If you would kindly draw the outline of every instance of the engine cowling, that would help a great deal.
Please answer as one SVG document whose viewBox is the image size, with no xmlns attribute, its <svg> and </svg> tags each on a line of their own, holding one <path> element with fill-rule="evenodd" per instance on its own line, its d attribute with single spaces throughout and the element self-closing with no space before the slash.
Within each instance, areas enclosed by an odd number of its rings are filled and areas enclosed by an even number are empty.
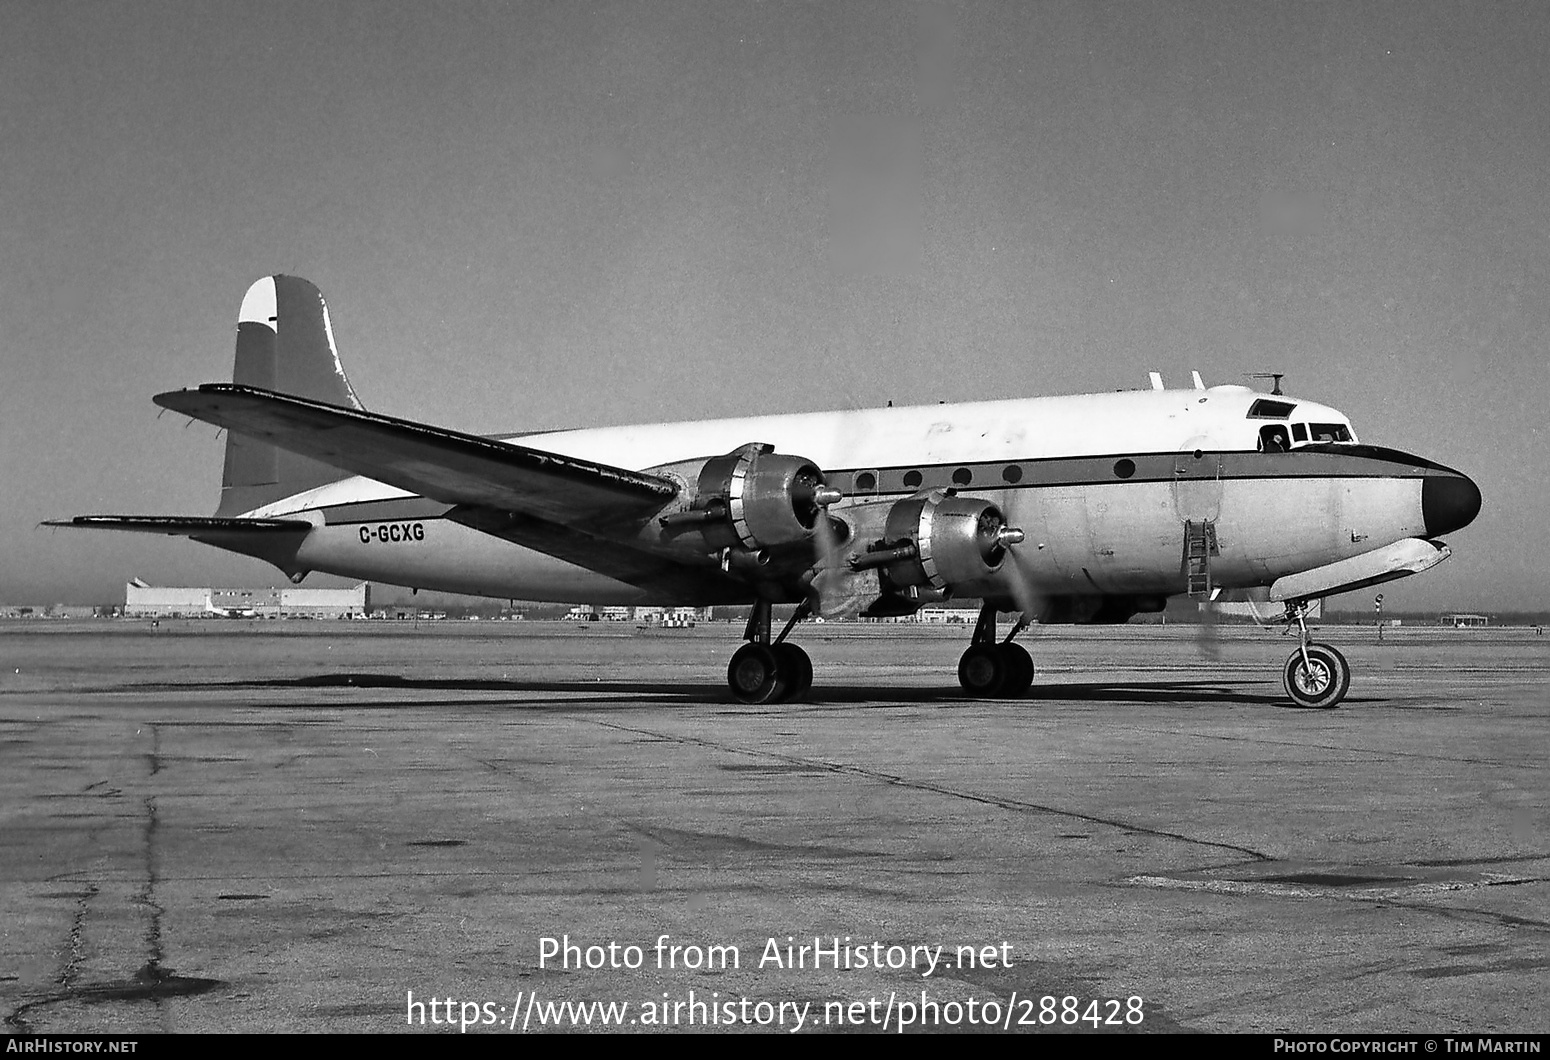
<svg viewBox="0 0 1550 1060">
<path fill-rule="evenodd" d="M 874 549 L 873 557 L 860 557 L 857 567 L 883 566 L 890 581 L 899 586 L 920 586 L 940 590 L 986 578 L 998 571 L 1005 557 L 1007 544 L 1021 539 L 1020 532 L 1008 530 L 1004 516 L 997 506 L 983 499 L 949 496 L 935 492 L 898 502 L 889 512 L 884 540 Z"/>
<path fill-rule="evenodd" d="M 752 553 L 811 541 L 824 506 L 839 497 L 825 486 L 822 471 L 811 461 L 799 456 L 776 454 L 768 444 L 750 444 L 723 456 L 714 457 L 704 462 L 695 480 L 694 499 L 690 508 L 661 518 L 663 529 L 682 531 L 696 528 L 710 549 L 740 549 Z"/>
</svg>

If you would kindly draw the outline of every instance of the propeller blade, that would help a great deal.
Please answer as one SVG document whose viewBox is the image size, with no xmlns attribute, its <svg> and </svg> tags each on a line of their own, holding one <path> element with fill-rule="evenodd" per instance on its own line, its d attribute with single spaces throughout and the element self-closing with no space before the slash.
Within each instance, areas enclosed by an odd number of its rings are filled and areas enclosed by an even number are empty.
<svg viewBox="0 0 1550 1060">
<path fill-rule="evenodd" d="M 1020 613 L 1019 628 L 1026 627 L 1038 619 L 1045 611 L 1044 601 L 1034 589 L 1030 572 L 1023 567 L 1019 549 L 1027 537 L 1025 532 L 1019 528 L 1005 527 L 997 533 L 998 543 L 1005 547 L 1010 576 L 1009 580 L 1013 602 Z"/>
<path fill-rule="evenodd" d="M 843 613 L 851 606 L 850 594 L 846 590 L 850 574 L 844 551 L 844 541 L 849 539 L 848 526 L 829 514 L 829 506 L 841 500 L 843 495 L 837 490 L 825 486 L 815 492 L 814 499 L 819 507 L 819 516 L 814 526 L 815 561 L 810 582 L 811 593 L 815 598 L 814 611 L 822 617 L 831 618 Z"/>
<path fill-rule="evenodd" d="M 1219 661 L 1221 654 L 1218 623 L 1219 617 L 1214 593 L 1205 601 L 1196 632 L 1196 648 L 1202 657 L 1211 661 Z"/>
</svg>

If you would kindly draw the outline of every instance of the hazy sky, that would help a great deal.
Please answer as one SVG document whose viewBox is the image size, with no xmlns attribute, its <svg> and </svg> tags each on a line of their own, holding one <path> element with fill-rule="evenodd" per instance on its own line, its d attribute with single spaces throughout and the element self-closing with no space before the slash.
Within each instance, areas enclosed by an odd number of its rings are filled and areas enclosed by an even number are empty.
<svg viewBox="0 0 1550 1060">
<path fill-rule="evenodd" d="M 1346 410 L 1364 440 L 1417 452 L 1464 470 L 1481 484 L 1485 509 L 1442 568 L 1385 590 L 1389 607 L 1550 608 L 1550 433 L 1550 5 L 1390 3 L 745 3 L 73 3 L 0 1 L 0 601 L 115 602 L 133 574 L 159 584 L 274 584 L 278 573 L 254 561 L 163 538 L 35 529 L 40 519 L 84 513 L 211 513 L 217 497 L 223 444 L 213 428 L 156 412 L 151 393 L 230 377 L 236 309 L 249 282 L 276 270 L 304 275 L 324 290 L 349 376 L 369 409 L 480 432 L 1138 387 L 1155 368 L 1177 386 L 1197 367 L 1211 384 L 1282 370 L 1289 390 Z"/>
</svg>

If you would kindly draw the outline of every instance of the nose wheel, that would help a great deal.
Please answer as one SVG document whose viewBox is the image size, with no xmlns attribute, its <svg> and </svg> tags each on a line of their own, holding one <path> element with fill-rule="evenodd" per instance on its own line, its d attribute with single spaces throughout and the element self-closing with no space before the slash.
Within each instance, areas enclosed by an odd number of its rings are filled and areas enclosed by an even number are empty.
<svg viewBox="0 0 1550 1060">
<path fill-rule="evenodd" d="M 1310 643 L 1293 652 L 1286 661 L 1283 676 L 1286 693 L 1300 706 L 1319 709 L 1330 709 L 1339 705 L 1348 691 L 1351 675 L 1349 665 L 1341 653 L 1329 645 Z"/>
<path fill-rule="evenodd" d="M 996 607 L 987 603 L 981 611 L 971 643 L 960 659 L 958 674 L 961 686 L 969 695 L 979 698 L 1019 698 L 1028 692 L 1035 674 L 1035 666 L 1029 653 L 1021 646 L 1010 641 L 1022 627 L 1015 627 L 1005 642 L 996 642 Z"/>
<path fill-rule="evenodd" d="M 778 638 L 771 639 L 771 615 L 769 601 L 761 601 L 755 605 L 745 636 L 749 640 L 733 656 L 728 667 L 728 685 L 735 699 L 746 704 L 764 704 L 798 700 L 809 693 L 813 681 L 813 668 L 810 658 L 802 648 L 785 640 L 790 631 L 809 611 L 806 604 L 800 605 Z"/>
<path fill-rule="evenodd" d="M 1288 620 L 1297 622 L 1301 644 L 1288 658 L 1283 669 L 1284 687 L 1289 697 L 1299 706 L 1316 709 L 1330 709 L 1338 707 L 1348 692 L 1351 676 L 1350 667 L 1343 654 L 1332 646 L 1311 642 L 1305 622 L 1306 602 L 1288 603 Z"/>
</svg>

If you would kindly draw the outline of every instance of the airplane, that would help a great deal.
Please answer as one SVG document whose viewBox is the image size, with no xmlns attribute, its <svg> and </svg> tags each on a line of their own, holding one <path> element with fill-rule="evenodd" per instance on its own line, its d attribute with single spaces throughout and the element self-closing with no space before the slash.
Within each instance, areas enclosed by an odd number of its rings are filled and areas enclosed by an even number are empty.
<svg viewBox="0 0 1550 1060">
<path fill-rule="evenodd" d="M 1335 708 L 1347 695 L 1352 672 L 1338 649 L 1312 640 L 1305 620 L 1312 601 L 1429 570 L 1452 554 L 1440 537 L 1471 524 L 1481 508 L 1481 491 L 1465 474 L 1420 456 L 1360 442 L 1346 414 L 1316 402 L 1238 385 L 1166 389 L 1156 372 L 1146 390 L 480 436 L 366 411 L 346 377 L 322 292 L 302 278 L 274 274 L 251 285 L 239 308 L 233 380 L 155 395 L 156 404 L 228 430 L 222 490 L 214 516 L 80 516 L 47 524 L 177 535 L 272 563 L 297 583 L 312 571 L 456 593 L 572 603 L 681 606 L 752 605 L 743 640 L 727 667 L 731 696 L 747 704 L 803 698 L 814 681 L 809 656 L 788 637 L 803 618 L 840 615 L 901 616 L 949 598 L 981 600 L 980 614 L 957 674 L 970 696 L 1017 698 L 1029 691 L 1035 673 L 1031 655 L 1013 639 L 1032 623 L 1122 623 L 1181 594 L 1205 603 L 1227 592 L 1282 605 L 1300 640 L 1281 671 L 1286 694 L 1300 707 Z M 778 633 L 771 608 L 798 605 Z M 1018 615 L 1004 638 L 997 632 L 1000 613 Z"/>
<path fill-rule="evenodd" d="M 221 607 L 207 600 L 205 604 L 205 614 L 216 618 L 255 618 L 259 616 L 257 610 L 252 608 L 229 608 Z"/>
</svg>

